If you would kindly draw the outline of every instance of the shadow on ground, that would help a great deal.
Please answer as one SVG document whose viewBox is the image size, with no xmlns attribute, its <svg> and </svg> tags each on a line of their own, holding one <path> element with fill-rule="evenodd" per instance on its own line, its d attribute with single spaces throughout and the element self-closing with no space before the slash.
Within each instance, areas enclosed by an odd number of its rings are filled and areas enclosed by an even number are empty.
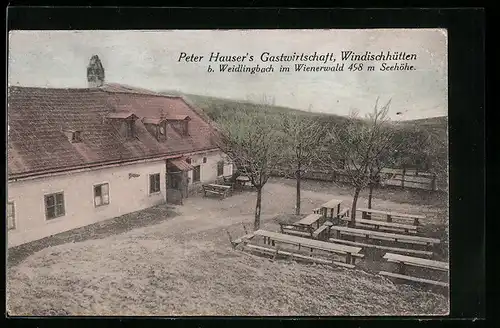
<svg viewBox="0 0 500 328">
<path fill-rule="evenodd" d="M 46 248 L 68 243 L 80 242 L 88 240 L 101 239 L 105 238 L 109 236 L 124 233 L 134 229 L 158 224 L 168 219 L 170 219 L 178 215 L 173 208 L 163 204 L 158 206 L 135 212 L 126 214 L 122 216 L 99 222 L 86 226 L 46 237 L 42 239 L 31 242 L 14 247 L 8 249 L 8 256 L 7 265 L 10 267 L 15 266 L 31 255 Z"/>
</svg>

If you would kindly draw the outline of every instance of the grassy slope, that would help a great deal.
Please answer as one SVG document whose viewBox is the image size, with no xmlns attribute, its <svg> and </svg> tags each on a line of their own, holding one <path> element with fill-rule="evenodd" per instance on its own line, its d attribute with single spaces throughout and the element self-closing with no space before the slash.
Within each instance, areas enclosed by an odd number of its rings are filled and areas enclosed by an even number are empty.
<svg viewBox="0 0 500 328">
<path fill-rule="evenodd" d="M 278 115 L 284 113 L 289 113 L 294 112 L 302 115 L 319 119 L 319 120 L 340 122 L 346 118 L 338 115 L 305 111 L 287 107 L 271 105 L 266 106 L 262 106 L 243 100 L 236 100 L 190 94 L 184 94 L 174 91 L 172 92 L 164 92 L 164 94 L 173 95 L 178 95 L 182 96 L 190 103 L 199 108 L 212 119 L 216 121 L 219 115 L 223 112 L 241 110 L 250 111 L 257 110 L 260 112 L 264 111 L 266 115 Z"/>
<path fill-rule="evenodd" d="M 251 110 L 261 110 L 261 107 L 251 103 L 251 102 L 227 99 L 215 97 L 190 94 L 185 94 L 175 91 L 166 91 L 165 94 L 174 95 L 181 95 L 198 107 L 202 109 L 207 115 L 211 116 L 215 113 L 217 108 L 233 109 L 240 108 Z M 266 110 L 266 114 L 270 114 L 295 112 L 304 115 L 314 117 L 318 117 L 328 121 L 331 120 L 342 120 L 345 118 L 340 115 L 311 112 L 287 107 L 279 106 L 268 106 L 268 110 Z M 448 118 L 444 116 L 436 117 L 421 119 L 402 121 L 407 124 L 417 124 L 422 127 L 441 130 L 447 130 Z"/>
<path fill-rule="evenodd" d="M 100 240 L 91 240 L 81 243 L 60 245 L 43 250 L 19 265 L 9 269 L 8 292 L 9 302 L 9 313 L 19 315 L 227 315 L 389 315 L 442 314 L 446 313 L 447 301 L 443 296 L 416 290 L 406 285 L 396 285 L 381 277 L 359 271 L 298 264 L 293 262 L 273 261 L 231 250 L 223 233 L 219 230 L 187 235 L 180 240 L 174 237 L 168 238 L 159 234 L 140 234 L 133 232 Z M 206 240 L 206 235 L 213 233 L 212 237 Z"/>
</svg>

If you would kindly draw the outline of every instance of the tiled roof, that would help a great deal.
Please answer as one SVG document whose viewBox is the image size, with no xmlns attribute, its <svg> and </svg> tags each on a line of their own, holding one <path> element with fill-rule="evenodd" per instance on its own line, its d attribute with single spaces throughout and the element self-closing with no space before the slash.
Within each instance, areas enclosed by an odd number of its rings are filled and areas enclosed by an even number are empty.
<svg viewBox="0 0 500 328">
<path fill-rule="evenodd" d="M 158 118 L 152 118 L 144 117 L 142 120 L 143 123 L 146 124 L 152 124 L 159 125 L 161 123 L 166 121 L 166 119 Z"/>
<path fill-rule="evenodd" d="M 137 94 L 150 95 L 163 96 L 163 94 L 149 90 L 141 88 L 126 85 L 122 84 L 112 83 L 107 83 L 100 87 L 100 89 L 108 92 L 123 93 L 130 93 Z"/>
<path fill-rule="evenodd" d="M 106 118 L 122 119 L 126 119 L 130 117 L 133 117 L 138 118 L 132 112 L 124 111 L 120 111 L 116 112 L 113 112 L 106 116 L 108 117 Z"/>
<path fill-rule="evenodd" d="M 189 116 L 185 115 L 172 115 L 165 118 L 168 120 L 187 120 L 185 119 L 189 120 L 190 118 Z"/>
<path fill-rule="evenodd" d="M 54 170 L 63 170 L 110 162 L 135 160 L 194 152 L 216 148 L 209 137 L 213 130 L 197 113 L 180 98 L 137 93 L 107 92 L 100 88 L 86 89 L 54 89 L 44 88 L 10 87 L 8 98 L 8 122 L 9 126 L 8 147 L 8 177 L 14 177 Z M 192 119 L 189 124 L 189 136 L 181 136 L 171 127 L 167 125 L 167 140 L 160 142 L 147 131 L 141 119 L 145 117 L 152 118 L 160 117 L 161 112 L 165 117 L 174 116 L 188 116 Z M 107 118 L 110 114 L 124 111 L 132 113 L 140 119 L 135 121 L 137 140 L 127 140 L 114 129 Z M 71 144 L 63 130 L 72 130 L 81 131 L 82 142 Z"/>
</svg>

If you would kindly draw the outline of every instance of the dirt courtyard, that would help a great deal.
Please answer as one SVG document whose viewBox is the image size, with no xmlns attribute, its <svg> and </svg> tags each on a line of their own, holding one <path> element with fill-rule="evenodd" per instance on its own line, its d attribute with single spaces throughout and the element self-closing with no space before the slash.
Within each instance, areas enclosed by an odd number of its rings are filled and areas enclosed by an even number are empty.
<svg viewBox="0 0 500 328">
<path fill-rule="evenodd" d="M 41 246 L 27 246 L 9 250 L 8 259 L 7 303 L 10 315 L 244 315 L 431 315 L 447 313 L 447 297 L 403 285 L 396 285 L 384 278 L 359 270 L 334 269 L 315 265 L 298 264 L 294 262 L 272 261 L 231 250 L 226 230 L 235 238 L 244 234 L 243 223 L 248 230 L 252 229 L 256 195 L 249 190 L 224 199 L 196 197 L 187 198 L 182 206 L 160 206 L 127 215 L 136 223 L 125 229 L 114 229 L 87 227 L 86 237 L 74 238 L 75 233 L 64 233 L 49 240 L 59 239 Z M 446 204 L 441 205 L 432 198 L 427 202 L 420 197 L 404 191 L 376 191 L 373 208 L 426 215 L 425 225 L 441 225 L 446 222 Z M 292 180 L 272 179 L 264 188 L 261 228 L 276 230 L 275 217 L 287 213 L 294 213 L 295 191 Z M 329 184 L 307 181 L 302 191 L 302 213 L 311 213 L 312 209 L 333 198 L 345 200 L 345 207 L 353 200 L 349 189 Z M 366 206 L 367 199 L 363 194 L 357 206 Z M 400 202 L 405 192 L 408 202 Z"/>
</svg>

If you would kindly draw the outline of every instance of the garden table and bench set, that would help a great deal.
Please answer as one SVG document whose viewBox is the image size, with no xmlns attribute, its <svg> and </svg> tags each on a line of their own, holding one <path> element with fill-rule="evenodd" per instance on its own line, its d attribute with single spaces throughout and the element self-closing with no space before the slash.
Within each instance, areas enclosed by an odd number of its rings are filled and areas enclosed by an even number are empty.
<svg viewBox="0 0 500 328">
<path fill-rule="evenodd" d="M 356 260 L 365 257 L 361 252 L 361 248 L 352 246 L 342 245 L 306 238 L 264 230 L 257 230 L 251 235 L 242 240 L 244 249 L 251 252 L 255 252 L 274 257 L 286 257 L 301 261 L 305 261 L 334 266 L 340 266 L 348 268 L 355 268 Z"/>
<path fill-rule="evenodd" d="M 247 176 L 241 175 L 234 179 L 230 176 L 223 176 L 221 181 L 218 183 L 207 184 L 203 184 L 202 187 L 204 194 L 204 198 L 208 195 L 216 195 L 223 199 L 230 195 L 235 190 L 242 190 L 251 187 L 250 180 Z"/>
<path fill-rule="evenodd" d="M 357 209 L 361 214 L 361 218 L 351 224 L 350 210 L 342 207 L 342 200 L 332 199 L 312 211 L 314 212 L 293 223 L 280 223 L 280 229 L 281 233 L 259 230 L 243 241 L 247 250 L 276 257 L 282 255 L 313 262 L 336 265 L 353 268 L 355 264 L 355 259 L 362 259 L 364 255 L 360 251 L 368 249 L 378 249 L 386 251 L 382 259 L 392 263 L 396 263 L 399 268 L 397 272 L 379 271 L 381 275 L 391 278 L 444 287 L 449 284 L 441 279 L 435 280 L 406 274 L 406 266 L 448 274 L 448 263 L 429 259 L 433 257 L 435 246 L 441 243 L 440 239 L 421 236 L 419 230 L 421 222 L 426 217 L 419 215 L 407 214 L 362 208 Z M 317 256 L 320 251 L 344 259 L 322 258 Z M 256 237 L 261 237 L 263 244 L 256 244 L 251 241 Z M 295 251 L 279 247 L 285 245 L 292 245 L 296 247 Z M 310 254 L 297 253 L 302 249 L 310 249 Z"/>
</svg>

